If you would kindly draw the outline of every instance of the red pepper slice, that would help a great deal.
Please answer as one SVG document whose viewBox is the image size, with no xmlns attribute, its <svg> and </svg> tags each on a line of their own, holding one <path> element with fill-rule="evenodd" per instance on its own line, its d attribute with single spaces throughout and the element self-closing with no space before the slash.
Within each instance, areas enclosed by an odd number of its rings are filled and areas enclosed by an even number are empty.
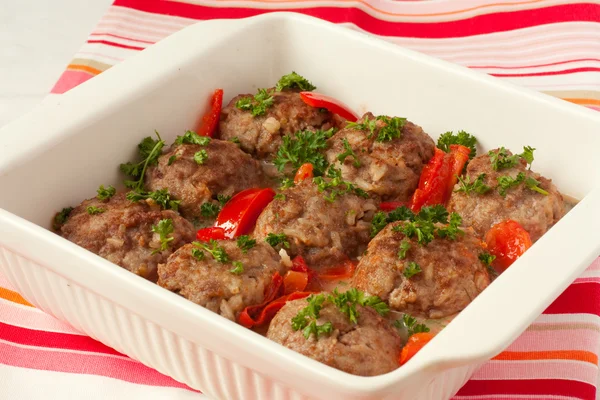
<svg viewBox="0 0 600 400">
<path fill-rule="evenodd" d="M 286 274 L 284 277 L 284 292 L 286 295 L 295 292 L 300 292 L 305 290 L 308 283 L 308 273 L 290 270 Z"/>
<path fill-rule="evenodd" d="M 408 206 L 408 203 L 404 202 L 395 201 L 391 201 L 389 202 L 384 202 L 380 203 L 379 208 L 381 210 L 387 212 L 393 211 L 398 208 L 404 206 Z"/>
<path fill-rule="evenodd" d="M 346 260 L 344 263 L 339 266 L 329 268 L 319 273 L 318 278 L 322 280 L 329 281 L 347 279 L 349 279 L 353 277 L 356 267 L 355 263 L 350 260 Z"/>
<path fill-rule="evenodd" d="M 204 228 L 197 231 L 197 235 L 196 236 L 197 240 L 204 242 L 208 242 L 212 239 L 217 240 L 226 240 L 224 229 L 217 227 L 207 227 L 209 228 Z"/>
<path fill-rule="evenodd" d="M 455 184 L 465 165 L 469 158 L 470 149 L 460 145 L 451 145 L 449 154 L 437 148 L 435 150 L 435 154 L 422 171 L 418 187 L 411 200 L 410 207 L 413 212 L 419 212 L 422 207 L 440 204 L 444 205 L 449 199 Z"/>
<path fill-rule="evenodd" d="M 498 273 L 502 273 L 528 249 L 532 246 L 532 242 L 529 233 L 516 221 L 509 219 L 494 225 L 490 229 L 486 234 L 485 239 L 489 253 L 496 257 L 492 264 Z"/>
<path fill-rule="evenodd" d="M 309 268 L 306 262 L 302 256 L 299 255 L 292 259 L 292 264 L 291 271 L 302 272 L 307 273 L 307 279 L 308 277 L 307 285 L 309 285 L 317 275 L 313 269 Z"/>
<path fill-rule="evenodd" d="M 200 125 L 197 131 L 200 136 L 206 136 L 213 137 L 220 119 L 221 112 L 223 99 L 223 89 L 216 89 L 213 94 L 210 101 L 210 107 L 209 109 L 202 118 Z"/>
<path fill-rule="evenodd" d="M 346 105 L 343 103 L 329 96 L 313 92 L 300 92 L 301 99 L 307 104 L 313 107 L 324 108 L 333 113 L 351 122 L 356 122 L 360 117 Z"/>
<path fill-rule="evenodd" d="M 240 192 L 231 198 L 225 205 L 219 214 L 216 221 L 215 226 L 224 229 L 226 238 L 232 238 L 246 234 L 253 228 L 258 217 L 263 210 L 273 199 L 275 195 L 275 190 L 268 188 L 263 189 L 255 188 L 245 190 Z"/>
<path fill-rule="evenodd" d="M 434 335 L 430 333 L 416 333 L 410 336 L 406 344 L 402 350 L 400 354 L 399 361 L 400 365 L 404 365 L 407 362 L 419 351 L 430 341 L 433 339 Z"/>
<path fill-rule="evenodd" d="M 289 301 L 305 298 L 312 294 L 312 292 L 294 292 L 290 294 L 282 296 L 268 304 L 257 313 L 253 313 L 249 311 L 249 307 L 246 307 L 242 312 L 238 318 L 238 322 L 243 326 L 250 329 L 251 328 L 261 326 L 268 324 L 282 307 Z"/>
<path fill-rule="evenodd" d="M 304 163 L 306 164 L 302 164 L 296 173 L 294 179 L 294 183 L 297 184 L 307 179 L 312 179 L 313 177 L 313 172 L 314 166 L 310 163 Z"/>
</svg>

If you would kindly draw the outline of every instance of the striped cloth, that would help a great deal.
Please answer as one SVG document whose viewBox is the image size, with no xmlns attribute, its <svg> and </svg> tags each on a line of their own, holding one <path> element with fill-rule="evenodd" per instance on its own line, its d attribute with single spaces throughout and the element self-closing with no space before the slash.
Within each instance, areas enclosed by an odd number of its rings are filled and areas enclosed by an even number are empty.
<svg viewBox="0 0 600 400">
<path fill-rule="evenodd" d="M 272 11 L 291 10 L 325 19 L 354 29 L 371 33 L 391 42 L 487 73 L 577 104 L 600 110 L 600 1 L 580 2 L 564 0 L 499 0 L 495 3 L 483 0 L 443 0 L 420 2 L 380 0 L 234 0 L 183 2 L 151 0 L 116 0 L 53 88 L 52 93 L 63 93 L 163 38 L 199 20 L 219 18 L 241 18 Z M 31 306 L 0 277 L 0 397 L 26 399 L 48 398 L 175 399 L 197 399 L 203 396 L 85 336 Z M 483 366 L 459 392 L 455 399 L 593 399 L 596 395 L 600 334 L 600 259 L 598 259 L 505 351 Z"/>
</svg>

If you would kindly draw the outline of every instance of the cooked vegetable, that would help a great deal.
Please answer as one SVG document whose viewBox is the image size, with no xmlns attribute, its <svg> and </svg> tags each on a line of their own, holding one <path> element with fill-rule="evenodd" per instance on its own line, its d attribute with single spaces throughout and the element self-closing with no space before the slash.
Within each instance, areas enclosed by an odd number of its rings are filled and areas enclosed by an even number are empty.
<svg viewBox="0 0 600 400">
<path fill-rule="evenodd" d="M 294 292 L 301 292 L 305 290 L 308 283 L 308 273 L 299 271 L 290 270 L 285 274 L 284 279 L 284 294 L 290 294 Z"/>
<path fill-rule="evenodd" d="M 273 105 L 274 101 L 273 95 L 266 90 L 268 89 L 259 89 L 256 95 L 252 97 L 244 97 L 237 101 L 235 105 L 238 109 L 251 111 L 252 116 L 259 116 L 265 114 L 267 109 Z"/>
<path fill-rule="evenodd" d="M 336 114 L 345 119 L 352 122 L 356 122 L 359 118 L 357 114 L 352 111 L 347 105 L 329 96 L 312 92 L 304 91 L 300 93 L 301 99 L 310 106 L 317 108 L 324 108 L 334 114 Z"/>
<path fill-rule="evenodd" d="M 282 76 L 276 85 L 275 89 L 278 93 L 286 89 L 298 89 L 304 91 L 312 91 L 317 88 L 305 78 L 293 71 L 290 74 Z"/>
<path fill-rule="evenodd" d="M 326 281 L 335 281 L 345 279 L 349 279 L 353 277 L 356 267 L 356 263 L 349 259 L 342 263 L 341 265 L 327 268 L 322 271 L 318 274 L 318 279 Z"/>
<path fill-rule="evenodd" d="M 294 184 L 298 184 L 303 181 L 307 179 L 312 179 L 314 176 L 313 172 L 314 168 L 312 163 L 306 163 L 301 166 L 296 173 L 294 179 Z"/>
<path fill-rule="evenodd" d="M 299 167 L 306 163 L 312 164 L 316 175 L 322 175 L 327 167 L 327 161 L 321 151 L 326 148 L 326 140 L 331 137 L 333 133 L 333 128 L 326 131 L 319 130 L 315 131 L 306 130 L 298 132 L 293 136 L 284 136 L 282 144 L 279 148 L 273 162 L 280 172 L 283 171 L 288 164 L 292 167 L 294 174 Z"/>
<path fill-rule="evenodd" d="M 469 155 L 469 159 L 473 159 L 476 155 L 476 151 L 477 139 L 472 135 L 465 131 L 461 130 L 456 134 L 451 131 L 447 132 L 443 134 L 438 138 L 437 145 L 438 148 L 448 153 L 451 145 L 461 145 L 468 148 L 470 151 Z"/>
<path fill-rule="evenodd" d="M 223 89 L 216 89 L 211 97 L 210 102 L 209 108 L 206 113 L 202 117 L 200 125 L 198 128 L 198 135 L 206 137 L 213 137 L 220 119 L 221 112 L 223 99 Z"/>
<path fill-rule="evenodd" d="M 120 165 L 120 170 L 125 174 L 130 176 L 135 180 L 126 180 L 124 183 L 126 187 L 138 192 L 143 191 L 144 183 L 144 177 L 148 166 L 158 164 L 158 159 L 165 144 L 157 131 L 154 132 L 159 140 L 154 140 L 150 137 L 145 137 L 138 146 L 138 150 L 142 161 L 135 163 L 129 162 Z"/>
<path fill-rule="evenodd" d="M 109 187 L 105 188 L 104 185 L 100 185 L 99 189 L 97 191 L 97 195 L 96 197 L 100 200 L 108 200 L 113 197 L 116 193 L 116 189 L 112 186 L 107 186 Z"/>
<path fill-rule="evenodd" d="M 172 200 L 171 196 L 166 188 L 152 192 L 136 192 L 134 191 L 127 193 L 126 197 L 128 201 L 135 202 L 149 199 L 153 201 L 167 211 L 169 209 L 177 211 L 179 206 L 180 202 L 179 200 Z"/>
<path fill-rule="evenodd" d="M 404 347 L 401 352 L 399 361 L 400 365 L 404 365 L 407 362 L 419 351 L 429 342 L 433 339 L 434 335 L 430 333 L 426 332 L 416 333 L 410 336 L 407 343 Z"/>
<path fill-rule="evenodd" d="M 254 226 L 258 217 L 262 211 L 273 199 L 275 195 L 275 191 L 269 188 L 261 189 L 255 188 L 245 190 L 238 193 L 229 200 L 222 209 L 217 218 L 215 226 L 223 228 L 227 238 L 233 238 L 238 236 L 247 234 Z"/>
<path fill-rule="evenodd" d="M 205 242 L 210 242 L 210 240 L 225 240 L 226 238 L 224 229 L 219 227 L 207 227 L 209 228 L 204 228 L 197 231 L 196 237 L 198 241 Z"/>
<path fill-rule="evenodd" d="M 517 222 L 513 220 L 507 220 L 493 225 L 486 234 L 485 239 L 489 253 L 496 258 L 491 263 L 498 273 L 501 273 L 516 261 L 525 251 L 531 247 L 532 243 L 529 233 Z"/>
<path fill-rule="evenodd" d="M 208 154 L 206 150 L 204 149 L 202 149 L 194 154 L 194 161 L 199 165 L 203 165 L 206 161 L 208 158 Z"/>
<path fill-rule="evenodd" d="M 405 202 L 393 201 L 389 201 L 387 202 L 381 202 L 379 205 L 379 209 L 387 212 L 395 210 L 403 206 L 405 207 L 409 204 Z"/>
<path fill-rule="evenodd" d="M 159 234 L 161 247 L 153 251 L 153 254 L 157 253 L 161 251 L 167 250 L 170 242 L 174 240 L 174 237 L 168 237 L 174 232 L 174 228 L 172 219 L 161 219 L 157 225 L 153 225 L 151 229 L 152 232 Z"/>
</svg>

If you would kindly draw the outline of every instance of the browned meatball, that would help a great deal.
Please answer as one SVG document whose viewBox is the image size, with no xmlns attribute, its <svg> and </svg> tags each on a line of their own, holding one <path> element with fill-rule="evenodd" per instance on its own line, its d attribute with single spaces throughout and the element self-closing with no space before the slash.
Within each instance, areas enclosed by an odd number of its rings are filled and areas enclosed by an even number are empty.
<svg viewBox="0 0 600 400">
<path fill-rule="evenodd" d="M 516 166 L 508 169 L 494 170 L 488 153 L 475 157 L 469 164 L 466 171 L 466 178 L 473 183 L 481 174 L 485 174 L 483 181 L 490 189 L 486 194 L 458 192 L 453 193 L 449 202 L 448 209 L 461 215 L 466 226 L 471 226 L 483 238 L 488 230 L 495 224 L 510 219 L 517 221 L 530 234 L 532 241 L 536 241 L 566 213 L 565 203 L 563 197 L 551 180 L 527 169 L 527 162 L 521 158 Z M 498 188 L 498 178 L 504 176 L 516 178 L 519 173 L 523 173 L 526 179 L 530 177 L 539 181 L 539 187 L 548 192 L 547 196 L 532 190 L 523 182 L 508 189 L 505 198 L 500 194 Z M 461 189 L 459 183 L 454 190 Z M 507 154 L 512 155 L 508 150 Z"/>
<path fill-rule="evenodd" d="M 353 281 L 353 286 L 369 294 L 378 296 L 389 304 L 390 308 L 424 318 L 440 318 L 454 314 L 462 310 L 484 289 L 489 285 L 490 279 L 486 268 L 477 257 L 482 253 L 481 241 L 468 229 L 455 240 L 444 238 L 436 238 L 424 246 L 417 243 L 416 239 L 407 239 L 403 233 L 394 231 L 393 227 L 403 224 L 403 222 L 388 224 L 370 243 L 366 253 L 359 262 Z M 423 271 L 407 278 L 404 273 L 412 262 L 416 263 Z M 404 239 L 411 245 L 404 259 L 399 258 L 400 245 Z"/>
<path fill-rule="evenodd" d="M 388 322 L 370 307 L 356 306 L 359 316 L 356 324 L 350 321 L 333 303 L 327 302 L 323 304 L 317 324 L 322 325 L 328 322 L 332 322 L 333 328 L 331 334 L 323 334 L 316 338 L 312 334 L 307 340 L 301 330 L 293 330 L 291 320 L 308 304 L 306 299 L 300 299 L 287 303 L 272 320 L 267 333 L 268 338 L 306 356 L 330 366 L 349 373 L 362 376 L 372 376 L 384 374 L 394 370 L 399 367 L 399 355 L 402 345 L 400 336 Z"/>
<path fill-rule="evenodd" d="M 269 233 L 286 235 L 290 245 L 287 251 L 290 256 L 302 255 L 308 263 L 317 268 L 339 262 L 347 258 L 359 255 L 365 248 L 370 239 L 371 220 L 377 208 L 376 201 L 349 193 L 338 196 L 332 201 L 328 201 L 325 196 L 331 195 L 330 191 L 320 192 L 316 184 L 309 179 L 294 187 L 282 192 L 283 196 L 272 201 L 263 211 L 257 221 L 253 235 L 260 241 L 264 241 Z"/>
<path fill-rule="evenodd" d="M 378 139 L 382 129 L 392 129 L 384 120 L 391 120 L 386 117 L 375 117 L 372 113 L 367 113 L 358 121 L 359 127 L 352 125 L 341 130 L 328 140 L 327 160 L 331 164 L 335 164 L 337 168 L 341 168 L 343 180 L 352 182 L 365 191 L 381 196 L 383 200 L 408 201 L 417 187 L 421 172 L 424 166 L 434 154 L 435 144 L 431 138 L 418 126 L 409 121 L 401 122 L 400 137 L 382 141 Z M 352 151 L 354 155 L 348 155 L 348 146 Z M 367 127 L 370 120 L 373 131 Z M 339 160 L 340 155 L 345 156 L 343 162 Z"/>
<path fill-rule="evenodd" d="M 282 137 L 308 128 L 321 129 L 328 129 L 334 125 L 334 116 L 327 111 L 309 106 L 302 101 L 298 92 L 293 91 L 273 92 L 274 101 L 272 106 L 267 109 L 265 114 L 258 116 L 253 116 L 249 110 L 241 110 L 236 107 L 236 103 L 239 99 L 254 96 L 250 94 L 238 95 L 231 100 L 227 106 L 223 108 L 219 129 L 221 139 L 230 140 L 237 138 L 242 149 L 260 159 L 270 159 L 277 151 L 282 142 Z"/>
<path fill-rule="evenodd" d="M 213 139 L 206 145 L 188 144 L 174 145 L 164 154 L 159 157 L 158 165 L 149 168 L 146 174 L 146 186 L 153 191 L 166 188 L 173 197 L 181 201 L 179 210 L 184 217 L 192 219 L 201 216 L 201 207 L 203 203 L 209 202 L 220 194 L 230 196 L 242 190 L 253 187 L 259 187 L 265 185 L 263 174 L 258 162 L 242 151 L 234 143 Z M 206 156 L 201 165 L 197 160 L 202 161 L 202 156 L 195 158 L 196 153 L 205 151 Z"/>
<path fill-rule="evenodd" d="M 271 281 L 273 275 L 276 271 L 283 272 L 280 257 L 268 244 L 258 243 L 245 253 L 237 246 L 236 241 L 227 241 L 223 240 L 210 244 L 195 242 L 182 247 L 168 258 L 166 264 L 160 264 L 158 268 L 159 277 L 158 284 L 167 289 L 179 294 L 187 299 L 223 316 L 235 321 L 240 312 L 247 306 L 261 303 L 264 299 L 264 291 Z M 201 246 L 207 246 L 211 249 L 220 248 L 226 253 L 228 261 L 224 262 L 217 261 L 213 255 Z"/>
<path fill-rule="evenodd" d="M 192 224 L 172 210 L 163 210 L 151 201 L 132 202 L 126 199 L 125 194 L 121 193 L 116 195 L 107 201 L 101 201 L 96 198 L 85 200 L 71 212 L 66 223 L 60 227 L 59 234 L 65 238 L 130 271 L 154 282 L 157 278 L 157 265 L 167 260 L 174 250 L 195 239 L 195 230 Z M 166 237 L 174 239 L 168 242 L 167 250 L 160 251 L 161 245 L 160 234 L 152 231 L 152 226 L 157 226 L 160 220 L 172 220 L 173 232 Z"/>
</svg>

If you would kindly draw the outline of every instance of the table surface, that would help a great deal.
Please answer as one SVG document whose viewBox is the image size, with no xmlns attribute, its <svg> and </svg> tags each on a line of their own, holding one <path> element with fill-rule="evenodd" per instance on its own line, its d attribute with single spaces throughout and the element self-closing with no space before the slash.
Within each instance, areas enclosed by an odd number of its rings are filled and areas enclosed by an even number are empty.
<svg viewBox="0 0 600 400">
<path fill-rule="evenodd" d="M 48 94 L 56 81 L 82 45 L 91 31 L 113 0 L 95 0 L 91 1 L 69 0 L 22 0 L 16 1 L 0 0 L 0 127 L 28 112 L 42 101 Z"/>
</svg>

